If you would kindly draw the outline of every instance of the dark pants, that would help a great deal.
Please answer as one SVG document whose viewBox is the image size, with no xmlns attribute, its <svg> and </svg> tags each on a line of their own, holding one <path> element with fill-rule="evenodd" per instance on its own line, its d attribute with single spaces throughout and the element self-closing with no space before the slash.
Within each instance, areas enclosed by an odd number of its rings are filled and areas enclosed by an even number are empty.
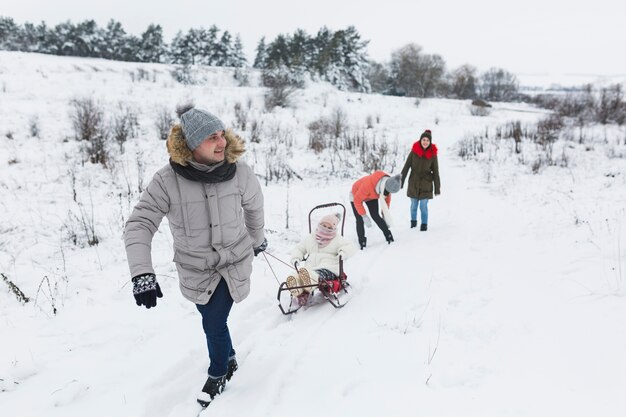
<svg viewBox="0 0 626 417">
<path fill-rule="evenodd" d="M 383 233 L 386 238 L 390 233 L 389 229 L 386 223 L 379 213 L 379 207 L 378 200 L 376 199 L 374 200 L 368 200 L 364 202 L 368 208 L 369 214 L 371 218 L 378 226 Z M 356 225 L 357 235 L 360 243 L 365 239 L 365 233 L 363 217 L 357 212 L 354 202 L 351 202 L 351 206 L 356 219 Z"/>
<path fill-rule="evenodd" d="M 206 305 L 195 304 L 202 317 L 202 324 L 206 337 L 210 363 L 208 370 L 208 374 L 213 377 L 220 377 L 226 375 L 229 359 L 235 355 L 227 323 L 228 316 L 233 303 L 225 280 L 221 279 L 209 301 Z"/>
</svg>

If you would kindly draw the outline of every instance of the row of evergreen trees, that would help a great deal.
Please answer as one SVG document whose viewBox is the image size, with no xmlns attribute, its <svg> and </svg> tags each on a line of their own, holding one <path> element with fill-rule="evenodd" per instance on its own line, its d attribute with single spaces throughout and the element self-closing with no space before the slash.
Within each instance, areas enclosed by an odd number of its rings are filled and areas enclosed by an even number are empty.
<svg viewBox="0 0 626 417">
<path fill-rule="evenodd" d="M 389 62 L 379 63 L 369 60 L 367 54 L 368 41 L 363 40 L 356 29 L 351 26 L 344 30 L 333 31 L 323 26 L 314 37 L 299 28 L 291 35 L 279 35 L 269 43 L 263 37 L 258 44 L 253 66 L 264 71 L 264 82 L 267 86 L 302 87 L 305 76 L 329 82 L 343 90 L 423 97 L 447 97 L 465 99 L 483 98 L 496 101 L 517 100 L 519 96 L 516 76 L 497 67 L 481 74 L 472 66 L 466 65 L 451 71 L 447 71 L 444 59 L 437 54 L 425 54 L 419 45 L 409 44 L 394 51 Z M 164 42 L 162 26 L 151 24 L 139 37 L 126 33 L 121 23 L 114 20 L 109 21 L 105 28 L 101 28 L 91 19 L 74 25 L 68 21 L 49 28 L 44 22 L 38 25 L 27 23 L 19 26 L 9 17 L 0 17 L 0 49 L 74 56 L 94 57 L 126 61 L 169 63 L 184 65 L 198 64 L 216 66 L 245 67 L 247 63 L 240 37 L 234 37 L 227 31 L 222 32 L 214 25 L 209 28 L 192 28 L 186 33 L 178 32 L 169 45 Z"/>
<path fill-rule="evenodd" d="M 344 30 L 332 31 L 325 27 L 321 28 L 315 37 L 311 37 L 304 31 L 300 29 L 296 30 L 293 35 L 278 35 L 275 40 L 267 44 L 263 37 L 257 45 L 254 67 L 266 70 L 275 70 L 279 68 L 286 68 L 294 74 L 309 74 L 312 78 L 328 81 L 339 88 L 345 90 L 367 92 L 371 90 L 367 76 L 369 68 L 369 62 L 366 49 L 368 42 L 361 40 L 361 35 L 351 26 Z"/>
<path fill-rule="evenodd" d="M 152 24 L 138 37 L 127 33 L 120 22 L 111 19 L 104 28 L 99 27 L 94 20 L 88 20 L 75 24 L 68 21 L 49 28 L 44 21 L 38 25 L 28 23 L 17 25 L 11 17 L 0 17 L 0 50 L 35 52 L 58 55 L 102 58 L 123 61 L 187 64 L 203 64 L 207 65 L 241 67 L 247 65 L 239 35 L 234 38 L 227 30 L 221 33 L 217 27 L 190 29 L 187 33 L 179 32 L 169 45 L 164 41 L 162 26 Z"/>
</svg>

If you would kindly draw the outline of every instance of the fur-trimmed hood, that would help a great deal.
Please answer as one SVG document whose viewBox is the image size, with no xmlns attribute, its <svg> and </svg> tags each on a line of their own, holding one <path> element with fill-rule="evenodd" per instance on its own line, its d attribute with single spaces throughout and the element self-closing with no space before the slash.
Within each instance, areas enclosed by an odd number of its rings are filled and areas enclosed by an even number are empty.
<svg viewBox="0 0 626 417">
<path fill-rule="evenodd" d="M 192 159 L 192 152 L 187 145 L 183 135 L 181 124 L 175 124 L 172 128 L 166 142 L 167 149 L 172 161 L 183 166 L 187 166 L 187 161 Z M 236 134 L 230 128 L 225 131 L 226 146 L 225 151 L 225 158 L 228 163 L 235 163 L 245 151 L 245 146 L 243 140 Z"/>
</svg>

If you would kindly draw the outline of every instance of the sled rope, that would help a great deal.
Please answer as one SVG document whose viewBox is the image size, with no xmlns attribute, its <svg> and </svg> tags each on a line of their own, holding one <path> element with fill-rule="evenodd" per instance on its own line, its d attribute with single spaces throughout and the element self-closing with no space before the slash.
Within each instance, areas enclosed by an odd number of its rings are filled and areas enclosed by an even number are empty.
<svg viewBox="0 0 626 417">
<path fill-rule="evenodd" d="M 267 255 L 270 255 L 271 257 L 297 271 L 297 270 L 294 266 L 287 263 L 283 261 L 271 254 L 264 251 L 260 253 L 262 253 L 264 257 L 264 258 L 276 280 L 279 285 L 281 284 L 272 266 L 267 258 Z"/>
</svg>

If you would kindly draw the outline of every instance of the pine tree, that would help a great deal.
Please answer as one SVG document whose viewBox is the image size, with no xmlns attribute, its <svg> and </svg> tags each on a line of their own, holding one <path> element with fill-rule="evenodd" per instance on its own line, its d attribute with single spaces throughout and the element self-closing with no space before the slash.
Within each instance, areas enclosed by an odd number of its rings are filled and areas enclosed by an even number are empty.
<svg viewBox="0 0 626 417">
<path fill-rule="evenodd" d="M 318 32 L 312 42 L 314 46 L 314 52 L 312 60 L 312 68 L 316 74 L 322 76 L 326 71 L 332 61 L 332 43 L 333 33 L 326 27 L 322 27 Z"/>
<path fill-rule="evenodd" d="M 218 59 L 219 52 L 218 51 L 218 38 L 219 28 L 213 24 L 207 31 L 206 40 L 206 48 L 204 53 L 207 58 L 207 65 L 214 65 Z"/>
<path fill-rule="evenodd" d="M 9 17 L 4 17 L 0 16 L 0 49 L 7 50 L 18 50 L 19 44 L 19 38 L 20 30 L 19 26 L 15 23 L 13 19 Z"/>
<path fill-rule="evenodd" d="M 307 54 L 310 42 L 310 38 L 303 29 L 297 29 L 294 34 L 291 38 L 289 44 L 289 51 L 290 59 L 292 67 L 296 67 L 307 68 L 309 63 L 309 58 Z"/>
<path fill-rule="evenodd" d="M 256 54 L 255 59 L 253 65 L 254 68 L 267 68 L 267 58 L 268 60 L 267 48 L 265 44 L 265 37 L 262 37 L 258 43 L 256 49 Z"/>
<path fill-rule="evenodd" d="M 367 77 L 367 73 L 369 68 L 369 62 L 365 51 L 368 41 L 361 41 L 360 36 L 355 27 L 351 26 L 344 30 L 336 32 L 334 38 L 335 50 L 334 57 L 336 64 L 340 66 L 341 83 L 346 89 L 364 92 L 370 92 L 371 90 Z"/>
<path fill-rule="evenodd" d="M 170 59 L 171 63 L 175 64 L 188 65 L 192 63 L 193 59 L 191 52 L 187 46 L 187 37 L 180 30 L 175 36 L 171 43 L 170 52 Z"/>
<path fill-rule="evenodd" d="M 70 21 L 66 21 L 55 26 L 54 31 L 53 38 L 55 49 L 55 54 L 67 56 L 68 55 L 73 55 L 76 48 L 76 28 Z"/>
<path fill-rule="evenodd" d="M 141 62 L 150 62 L 159 63 L 163 61 L 166 51 L 166 47 L 163 38 L 163 31 L 161 26 L 159 25 L 150 24 L 146 30 L 141 36 L 140 52 L 138 57 Z"/>
<path fill-rule="evenodd" d="M 40 48 L 39 39 L 37 29 L 32 23 L 28 22 L 24 24 L 20 34 L 20 46 L 19 50 L 26 52 L 38 52 Z"/>
<path fill-rule="evenodd" d="M 247 62 L 243 48 L 240 35 L 237 34 L 233 48 L 233 54 L 231 58 L 230 66 L 240 68 L 246 66 Z"/>
<path fill-rule="evenodd" d="M 121 23 L 112 19 L 107 24 L 103 34 L 103 39 L 105 44 L 101 55 L 103 58 L 115 60 L 123 60 L 123 58 L 126 46 L 126 33 Z"/>
<path fill-rule="evenodd" d="M 124 61 L 137 62 L 141 62 L 140 56 L 141 52 L 141 39 L 138 37 L 133 35 L 129 35 L 124 38 L 124 42 L 120 53 L 120 59 Z"/>
<path fill-rule="evenodd" d="M 210 32 L 203 28 L 193 29 L 193 36 L 188 39 L 189 47 L 193 51 L 194 61 L 196 64 L 211 65 L 212 43 Z"/>
<path fill-rule="evenodd" d="M 265 68 L 276 68 L 281 66 L 290 67 L 289 41 L 289 37 L 285 35 L 280 34 L 274 41 L 268 45 L 267 50 L 267 57 L 265 61 Z"/>
<path fill-rule="evenodd" d="M 71 55 L 86 57 L 101 57 L 102 54 L 96 41 L 100 35 L 98 26 L 94 20 L 85 20 L 75 26 L 74 39 L 73 37 L 74 48 Z"/>
<path fill-rule="evenodd" d="M 222 36 L 219 42 L 216 46 L 216 57 L 214 65 L 219 66 L 230 66 L 230 58 L 233 54 L 233 46 L 231 41 L 232 37 L 228 31 L 225 31 Z"/>
</svg>

